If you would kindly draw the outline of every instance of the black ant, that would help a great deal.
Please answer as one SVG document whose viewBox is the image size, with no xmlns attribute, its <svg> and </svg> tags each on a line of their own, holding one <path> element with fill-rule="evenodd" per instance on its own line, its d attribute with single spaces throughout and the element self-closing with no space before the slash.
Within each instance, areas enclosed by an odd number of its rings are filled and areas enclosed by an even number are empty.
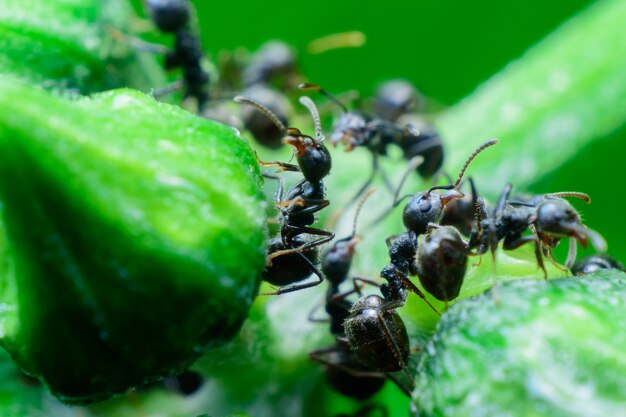
<svg viewBox="0 0 626 417">
<path fill-rule="evenodd" d="M 296 128 L 288 128 L 267 108 L 253 99 L 237 96 L 234 101 L 253 106 L 265 114 L 284 135 L 282 140 L 295 148 L 295 154 L 298 165 L 279 162 L 259 162 L 263 167 L 276 166 L 281 171 L 301 172 L 304 178 L 294 185 L 285 194 L 282 178 L 266 175 L 270 178 L 278 178 L 279 186 L 276 195 L 275 204 L 280 213 L 280 234 L 269 241 L 268 262 L 263 273 L 263 279 L 271 284 L 281 286 L 273 295 L 295 291 L 318 285 L 324 280 L 323 275 L 316 266 L 319 246 L 334 239 L 334 233 L 309 226 L 315 222 L 315 213 L 329 205 L 329 201 L 325 199 L 325 188 L 321 180 L 329 174 L 331 167 L 331 156 L 324 144 L 317 108 L 309 97 L 301 97 L 300 102 L 308 108 L 314 120 L 316 128 L 316 138 L 305 135 Z M 312 273 L 318 277 L 318 281 L 300 284 L 289 285 L 307 278 Z M 303 235 L 322 236 L 307 242 Z"/>
<path fill-rule="evenodd" d="M 336 241 L 332 247 L 325 254 L 321 263 L 321 267 L 328 282 L 329 286 L 326 296 L 325 308 L 329 318 L 331 332 L 335 337 L 335 344 L 327 348 L 316 350 L 310 353 L 310 358 L 326 366 L 326 379 L 335 390 L 349 397 L 362 400 L 370 397 L 380 390 L 386 381 L 386 374 L 370 368 L 360 362 L 356 355 L 351 350 L 345 334 L 344 322 L 348 317 L 353 304 L 346 298 L 355 293 L 361 295 L 361 289 L 358 283 L 365 283 L 379 287 L 376 282 L 358 278 L 351 278 L 355 289 L 345 292 L 341 292 L 340 287 L 348 278 L 351 264 L 355 251 L 355 247 L 359 240 L 356 235 L 356 224 L 359 212 L 365 200 L 372 192 L 364 196 L 359 205 L 355 215 L 352 235 Z"/>
<path fill-rule="evenodd" d="M 183 73 L 182 83 L 176 83 L 170 87 L 155 93 L 155 95 L 163 95 L 182 86 L 184 90 L 184 98 L 193 97 L 196 101 L 199 114 L 201 113 L 209 99 L 208 89 L 210 81 L 210 75 L 203 67 L 202 63 L 204 56 L 198 37 L 189 26 L 191 13 L 190 6 L 187 0 L 147 0 L 146 2 L 153 22 L 160 31 L 175 34 L 174 50 L 151 49 L 158 52 L 165 52 L 165 69 L 181 68 Z"/>
<path fill-rule="evenodd" d="M 604 269 L 616 269 L 622 271 L 626 271 L 622 263 L 605 254 L 596 254 L 580 259 L 573 264 L 570 269 L 573 275 L 583 275 Z"/>
<path fill-rule="evenodd" d="M 512 187 L 509 183 L 503 191 L 491 215 L 487 211 L 484 199 L 479 198 L 477 204 L 478 221 L 476 228 L 471 234 L 469 245 L 478 256 L 489 250 L 495 263 L 495 254 L 498 244 L 502 240 L 504 250 L 514 250 L 527 243 L 534 243 L 537 263 L 547 279 L 547 273 L 543 260 L 544 255 L 558 268 L 563 269 L 552 257 L 552 249 L 557 246 L 561 238 L 570 237 L 569 252 L 566 265 L 571 266 L 576 256 L 576 241 L 586 248 L 589 239 L 597 249 L 603 252 L 606 248 L 606 243 L 598 233 L 584 226 L 581 222 L 580 216 L 570 203 L 560 197 L 572 197 L 580 199 L 587 203 L 591 201 L 588 195 L 578 192 L 561 192 L 546 194 L 534 197 L 525 202 L 508 201 Z M 529 229 L 533 232 L 530 236 L 523 234 Z"/>
<path fill-rule="evenodd" d="M 412 197 L 404 209 L 403 221 L 407 231 L 399 236 L 391 244 L 389 238 L 387 242 L 391 263 L 381 271 L 381 276 L 388 281 L 380 289 L 387 304 L 386 308 L 394 309 L 403 305 L 407 297 L 406 290 L 409 289 L 423 299 L 436 314 L 441 315 L 419 289 L 408 279 L 407 275 L 417 275 L 425 288 L 438 299 L 446 302 L 457 297 L 465 271 L 467 249 L 456 229 L 446 226 L 440 228 L 435 224 L 441 216 L 445 205 L 450 201 L 464 197 L 464 194 L 457 190 L 470 163 L 483 150 L 497 143 L 497 140 L 493 139 L 482 144 L 471 154 L 464 164 L 455 183 L 448 186 L 433 187 L 425 193 L 410 194 L 398 200 L 397 196 L 409 171 L 408 169 L 396 192 L 393 207 L 397 206 L 405 197 Z M 431 230 L 427 237 L 428 245 L 418 247 L 417 237 Z M 456 258 L 456 253 L 448 253 L 461 248 L 465 263 Z M 444 190 L 444 193 L 435 193 L 434 190 Z M 449 257 L 450 263 L 441 262 Z"/>
<path fill-rule="evenodd" d="M 412 166 L 410 165 L 396 189 L 392 206 L 375 221 L 376 222 L 381 220 L 403 201 L 407 198 L 411 198 L 403 210 L 403 223 L 407 230 L 419 235 L 426 233 L 429 224 L 438 222 L 442 215 L 446 205 L 452 201 L 461 199 L 466 195 L 458 190 L 463 178 L 465 172 L 471 162 L 480 153 L 487 148 L 494 145 L 498 142 L 497 139 L 492 139 L 480 145 L 470 156 L 464 164 L 456 180 L 453 184 L 445 186 L 436 186 L 432 187 L 426 192 L 422 192 L 414 194 L 407 194 L 400 198 L 398 197 L 403 186 L 411 170 Z M 442 190 L 440 193 L 434 193 L 438 190 Z"/>
<path fill-rule="evenodd" d="M 340 142 L 344 142 L 347 152 L 359 146 L 365 148 L 372 154 L 372 172 L 364 184 L 350 201 L 355 201 L 369 186 L 379 172 L 389 189 L 393 189 L 380 167 L 379 158 L 387 155 L 387 149 L 391 144 L 398 146 L 403 152 L 405 159 L 411 160 L 417 157 L 423 158 L 423 163 L 413 167 L 423 178 L 428 178 L 438 172 L 443 162 L 443 148 L 440 137 L 431 129 L 420 130 L 411 124 L 401 126 L 389 121 L 378 118 L 372 118 L 357 111 L 349 111 L 345 105 L 335 97 L 316 84 L 300 84 L 300 89 L 311 89 L 319 92 L 341 108 L 342 113 L 336 121 L 330 142 L 335 145 Z"/>
<path fill-rule="evenodd" d="M 420 282 L 424 288 L 437 299 L 446 303 L 454 299 L 459 295 L 467 267 L 468 256 L 470 252 L 468 243 L 463 240 L 458 230 L 452 226 L 442 226 L 431 223 L 428 227 L 429 231 L 425 236 L 418 249 L 416 268 Z"/>
</svg>

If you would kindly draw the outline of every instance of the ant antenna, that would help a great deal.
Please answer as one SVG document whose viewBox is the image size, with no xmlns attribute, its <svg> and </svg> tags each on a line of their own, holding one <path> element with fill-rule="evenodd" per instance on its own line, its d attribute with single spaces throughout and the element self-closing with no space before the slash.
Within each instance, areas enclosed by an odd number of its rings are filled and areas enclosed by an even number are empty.
<svg viewBox="0 0 626 417">
<path fill-rule="evenodd" d="M 327 98 L 332 101 L 340 107 L 344 113 L 348 113 L 348 110 L 346 106 L 334 96 L 323 89 L 318 85 L 310 83 L 301 83 L 298 87 L 305 90 L 314 90 L 318 92 Z"/>
<path fill-rule="evenodd" d="M 257 101 L 251 98 L 242 96 L 234 96 L 234 101 L 241 104 L 247 104 L 253 106 L 266 115 L 283 134 L 288 135 L 289 131 L 287 128 L 270 109 L 263 105 Z"/>
<path fill-rule="evenodd" d="M 356 236 L 357 224 L 358 218 L 362 208 L 367 199 L 374 193 L 376 192 L 376 188 L 370 188 L 364 195 L 360 200 L 356 209 L 355 215 L 353 221 L 353 228 L 352 233 L 350 237 L 353 238 Z"/>
<path fill-rule="evenodd" d="M 308 108 L 314 121 L 316 134 L 316 138 L 320 141 L 324 141 L 324 138 L 321 127 L 321 123 L 319 113 L 317 108 L 314 102 L 309 97 L 303 96 L 299 98 L 299 102 Z"/>
<path fill-rule="evenodd" d="M 569 192 L 559 192 L 547 194 L 548 196 L 561 197 L 568 197 L 577 198 L 582 200 L 586 203 L 589 204 L 591 203 L 591 199 L 587 194 L 580 192 L 571 192 L 567 191 Z"/>
<path fill-rule="evenodd" d="M 498 139 L 491 139 L 481 144 L 468 158 L 465 162 L 454 184 L 449 186 L 436 186 L 431 188 L 428 192 L 429 193 L 434 190 L 441 189 L 454 189 L 458 188 L 469 165 L 476 157 L 479 154 L 487 148 L 492 146 L 498 143 Z"/>
</svg>

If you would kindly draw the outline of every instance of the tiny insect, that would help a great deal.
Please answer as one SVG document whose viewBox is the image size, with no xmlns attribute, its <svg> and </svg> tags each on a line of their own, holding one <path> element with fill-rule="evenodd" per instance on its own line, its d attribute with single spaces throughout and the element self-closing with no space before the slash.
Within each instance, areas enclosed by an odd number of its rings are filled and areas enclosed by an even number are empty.
<svg viewBox="0 0 626 417">
<path fill-rule="evenodd" d="M 198 113 L 202 113 L 209 98 L 209 91 L 210 77 L 209 73 L 203 66 L 204 54 L 198 36 L 190 27 L 191 8 L 187 0 L 147 0 L 146 2 L 152 21 L 161 32 L 174 34 L 175 38 L 173 50 L 154 49 L 158 52 L 165 52 L 165 69 L 181 68 L 183 75 L 182 83 L 175 83 L 171 86 L 155 92 L 155 96 L 164 95 L 182 87 L 184 98 L 193 98 L 196 102 Z"/>
<path fill-rule="evenodd" d="M 329 318 L 331 334 L 335 335 L 335 342 L 332 346 L 314 351 L 309 354 L 311 359 L 326 366 L 326 378 L 329 384 L 338 392 L 349 397 L 361 400 L 371 397 L 382 388 L 386 380 L 386 375 L 363 364 L 351 349 L 346 339 L 344 323 L 348 317 L 353 304 L 347 297 L 353 294 L 361 295 L 360 283 L 364 283 L 378 287 L 378 283 L 360 278 L 352 278 L 354 288 L 345 292 L 340 291 L 341 284 L 348 280 L 350 268 L 355 251 L 355 247 L 359 240 L 356 235 L 356 223 L 359 213 L 364 201 L 371 193 L 367 193 L 361 201 L 355 215 L 352 234 L 345 238 L 336 240 L 331 248 L 324 255 L 321 266 L 329 285 L 326 297 L 325 308 Z"/>
<path fill-rule="evenodd" d="M 434 174 L 441 167 L 443 160 L 443 146 L 440 138 L 433 129 L 425 126 L 421 130 L 410 124 L 402 126 L 380 118 L 373 118 L 363 113 L 356 111 L 351 111 L 335 97 L 317 85 L 308 83 L 299 85 L 301 89 L 310 89 L 318 92 L 326 97 L 340 108 L 342 112 L 336 120 L 331 137 L 331 142 L 334 146 L 341 142 L 348 152 L 358 147 L 362 147 L 368 150 L 372 156 L 372 170 L 370 175 L 350 201 L 352 204 L 369 187 L 379 173 L 389 190 L 393 188 L 380 166 L 379 158 L 388 155 L 388 147 L 392 145 L 397 146 L 403 151 L 405 159 L 421 158 L 422 163 L 412 167 L 420 175 L 427 178 Z"/>
<path fill-rule="evenodd" d="M 283 144 L 282 139 L 285 133 L 260 110 L 253 106 L 246 106 L 241 109 L 241 118 L 244 126 L 253 136 L 256 142 L 268 148 L 273 149 L 280 148 Z M 285 95 L 262 84 L 258 84 L 247 88 L 242 92 L 243 96 L 248 97 L 262 104 L 271 111 L 280 122 L 286 126 L 288 122 L 288 116 L 292 111 L 290 102 Z"/>
<path fill-rule="evenodd" d="M 306 135 L 296 128 L 287 128 L 271 110 L 249 97 L 237 96 L 235 102 L 253 106 L 267 116 L 283 134 L 282 141 L 294 147 L 297 165 L 275 161 L 271 162 L 258 161 L 262 167 L 278 167 L 279 171 L 301 172 L 303 178 L 285 193 L 283 179 L 273 175 L 265 174 L 267 178 L 278 179 L 279 185 L 275 199 L 275 205 L 280 214 L 280 234 L 269 240 L 268 261 L 263 273 L 263 279 L 271 284 L 281 286 L 277 291 L 266 295 L 277 295 L 319 285 L 325 279 L 317 266 L 319 246 L 331 241 L 335 233 L 310 226 L 315 222 L 315 214 L 329 205 L 329 201 L 325 199 L 325 188 L 322 180 L 329 174 L 332 165 L 330 153 L 324 144 L 319 117 L 315 104 L 307 97 L 301 97 L 300 102 L 309 109 L 316 127 L 316 138 Z M 307 278 L 313 273 L 318 277 L 317 281 L 295 284 Z M 305 236 L 315 236 L 314 240 L 307 240 Z"/>
<path fill-rule="evenodd" d="M 413 84 L 406 80 L 400 79 L 396 79 L 385 82 L 379 86 L 376 92 L 374 102 L 374 113 L 377 118 L 391 122 L 396 122 L 403 115 L 409 113 L 415 109 L 421 107 L 421 103 L 423 99 Z"/>
</svg>

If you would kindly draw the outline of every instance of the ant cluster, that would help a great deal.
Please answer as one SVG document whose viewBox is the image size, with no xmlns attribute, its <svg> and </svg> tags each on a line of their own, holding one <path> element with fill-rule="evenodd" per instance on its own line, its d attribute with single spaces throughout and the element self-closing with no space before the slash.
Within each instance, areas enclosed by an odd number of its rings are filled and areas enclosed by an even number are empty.
<svg viewBox="0 0 626 417">
<path fill-rule="evenodd" d="M 411 83 L 395 80 L 382 84 L 374 98 L 371 112 L 351 110 L 337 98 L 315 84 L 303 83 L 293 50 L 281 42 L 269 42 L 250 58 L 235 75 L 229 74 L 232 86 L 239 94 L 233 99 L 242 105 L 240 115 L 243 126 L 265 147 L 276 148 L 286 144 L 292 146 L 297 163 L 257 160 L 262 167 L 277 167 L 277 173 L 263 173 L 264 177 L 278 182 L 274 203 L 280 226 L 277 234 L 269 240 L 267 262 L 261 277 L 278 289 L 266 295 L 279 295 L 319 285 L 326 279 L 329 284 L 324 303 L 328 319 L 310 319 L 327 322 L 335 341 L 331 346 L 309 353 L 312 360 L 324 365 L 328 383 L 341 394 L 361 400 L 372 397 L 389 378 L 409 396 L 415 384 L 408 368 L 411 349 L 409 336 L 399 311 L 411 292 L 421 298 L 436 315 L 442 315 L 409 277 L 417 276 L 422 289 L 446 305 L 459 296 L 470 256 L 481 256 L 489 252 L 492 258 L 494 286 L 497 249 L 514 250 L 528 243 L 533 245 L 536 262 L 547 279 L 544 259 L 577 276 L 604 268 L 624 269 L 623 265 L 603 253 L 576 261 L 577 244 L 587 248 L 589 241 L 599 253 L 606 251 L 606 243 L 598 233 L 583 225 L 579 213 L 565 198 L 576 198 L 590 204 L 590 197 L 581 192 L 558 192 L 532 196 L 511 197 L 512 185 L 507 184 L 492 209 L 479 194 L 472 178 L 464 179 L 467 168 L 481 152 L 497 143 L 495 139 L 484 142 L 467 159 L 454 182 L 430 187 L 427 191 L 399 196 L 405 181 L 413 171 L 424 179 L 440 177 L 444 156 L 442 140 L 435 130 L 414 116 L 423 99 Z M 301 96 L 298 101 L 309 110 L 315 129 L 315 136 L 308 135 L 287 123 L 292 108 L 285 91 L 298 85 L 301 90 L 315 90 L 341 109 L 329 138 L 333 145 L 343 144 L 347 152 L 362 146 L 372 155 L 372 172 L 348 204 L 359 201 L 351 235 L 334 241 L 330 249 L 320 256 L 321 247 L 335 238 L 334 232 L 314 226 L 317 214 L 330 204 L 323 181 L 331 173 L 331 154 L 325 144 L 318 108 L 309 97 Z M 350 271 L 358 242 L 357 219 L 372 190 L 370 186 L 378 174 L 394 195 L 391 206 L 380 219 L 408 198 L 402 214 L 405 231 L 387 239 L 389 262 L 378 274 L 384 282 L 351 276 Z M 201 113 L 209 103 L 209 74 L 202 66 L 203 54 L 196 34 L 189 28 L 190 10 L 186 0 L 146 0 L 154 24 L 160 31 L 175 34 L 174 48 L 165 55 L 165 68 L 181 67 L 183 74 L 184 95 L 195 99 Z M 380 158 L 387 156 L 391 147 L 399 149 L 408 163 L 406 172 L 396 188 L 381 170 Z M 552 251 L 563 238 L 570 238 L 566 269 L 554 260 Z M 300 174 L 302 178 L 285 191 L 283 171 Z M 364 294 L 363 286 L 375 288 L 380 294 Z M 350 280 L 351 290 L 342 291 L 341 286 Z M 460 188 L 469 183 L 470 192 L 467 196 Z"/>
</svg>

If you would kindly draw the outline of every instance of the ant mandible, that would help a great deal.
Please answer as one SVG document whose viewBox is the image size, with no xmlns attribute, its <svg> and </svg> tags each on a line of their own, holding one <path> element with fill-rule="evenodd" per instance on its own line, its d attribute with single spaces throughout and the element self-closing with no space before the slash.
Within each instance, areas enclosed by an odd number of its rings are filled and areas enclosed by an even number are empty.
<svg viewBox="0 0 626 417">
<path fill-rule="evenodd" d="M 288 128 L 267 108 L 253 99 L 237 96 L 234 100 L 239 103 L 254 106 L 268 117 L 284 135 L 283 142 L 294 147 L 298 165 L 280 162 L 258 162 L 265 167 L 276 166 L 281 171 L 299 172 L 305 177 L 284 193 L 283 179 L 269 174 L 265 177 L 279 179 L 279 186 L 276 193 L 275 204 L 280 213 L 280 234 L 269 241 L 268 262 L 263 273 L 263 279 L 271 284 L 282 286 L 278 290 L 266 295 L 276 295 L 291 292 L 319 285 L 324 279 L 323 275 L 316 266 L 318 257 L 318 247 L 334 239 L 334 233 L 309 226 L 315 222 L 315 214 L 330 204 L 325 198 L 325 189 L 322 179 L 329 174 L 331 167 L 331 156 L 323 141 L 319 116 L 317 109 L 309 97 L 301 97 L 300 102 L 309 109 L 316 127 L 316 138 L 305 135 L 296 128 Z M 317 281 L 299 284 L 294 284 L 305 279 L 312 273 L 318 277 Z M 302 235 L 311 235 L 319 237 L 311 241 L 306 241 Z"/>
</svg>

